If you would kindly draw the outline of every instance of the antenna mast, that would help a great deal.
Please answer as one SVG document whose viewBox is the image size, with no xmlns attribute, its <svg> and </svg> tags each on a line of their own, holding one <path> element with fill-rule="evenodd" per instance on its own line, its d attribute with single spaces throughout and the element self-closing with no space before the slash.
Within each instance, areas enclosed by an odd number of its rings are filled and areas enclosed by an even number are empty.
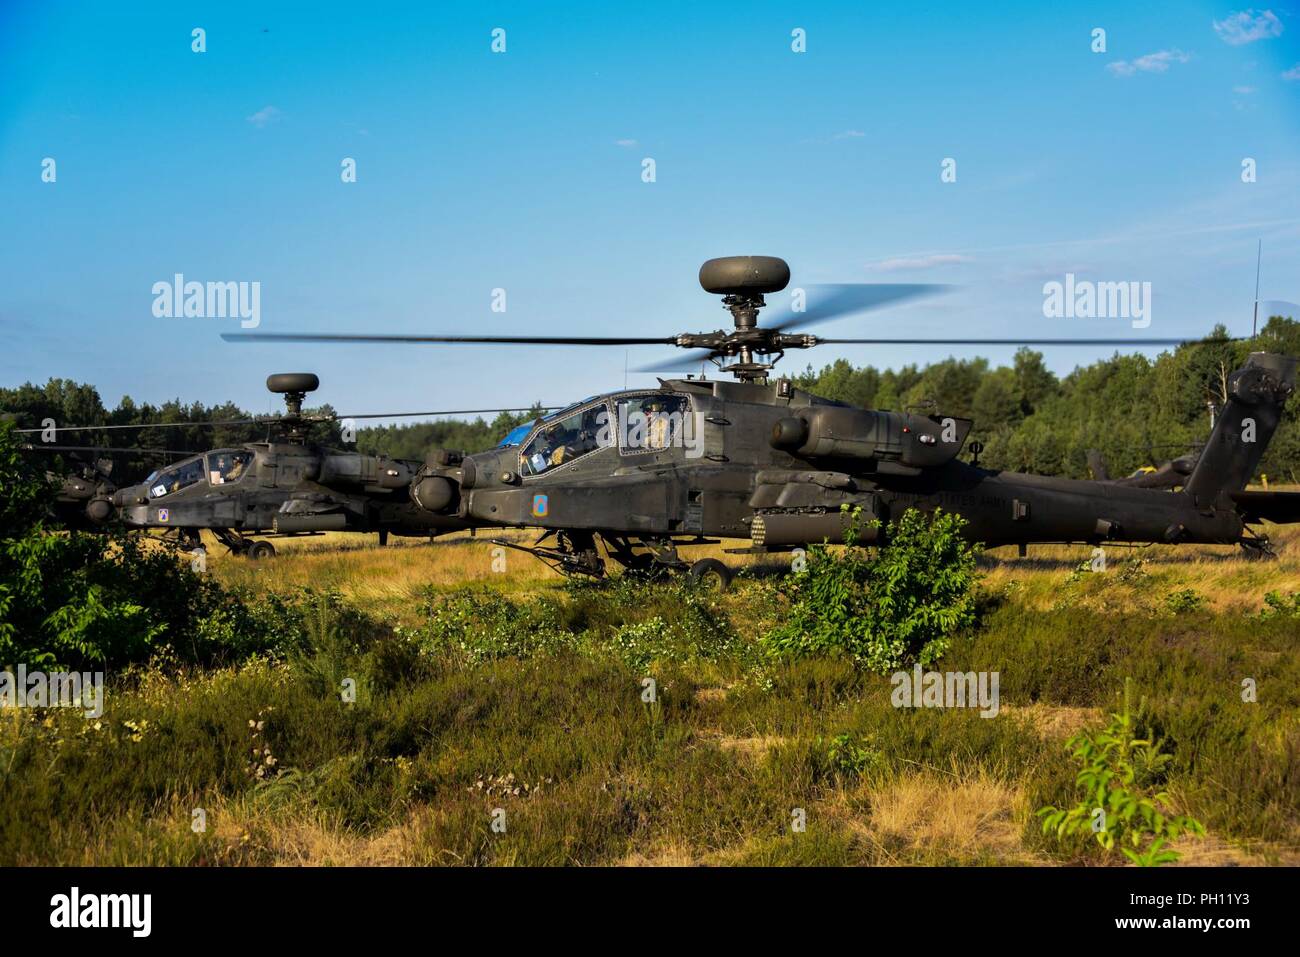
<svg viewBox="0 0 1300 957">
<path fill-rule="evenodd" d="M 1254 305 L 1254 314 L 1252 324 L 1252 339 L 1256 338 L 1257 334 L 1257 329 L 1259 298 L 1260 270 L 1260 266 L 1262 258 L 1262 238 L 1258 241 L 1257 254 L 1257 270 Z"/>
</svg>

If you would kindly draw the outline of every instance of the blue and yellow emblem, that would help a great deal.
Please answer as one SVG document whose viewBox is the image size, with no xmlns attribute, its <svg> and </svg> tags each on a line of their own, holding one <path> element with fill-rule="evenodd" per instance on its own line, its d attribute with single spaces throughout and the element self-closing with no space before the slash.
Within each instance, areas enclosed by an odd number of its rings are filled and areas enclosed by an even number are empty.
<svg viewBox="0 0 1300 957">
<path fill-rule="evenodd" d="M 542 518 L 547 517 L 549 510 L 548 496 L 544 494 L 538 494 L 533 497 L 532 511 L 534 516 Z"/>
<path fill-rule="evenodd" d="M 169 521 L 169 508 L 159 508 L 157 514 L 157 520 L 161 523 L 165 523 Z"/>
</svg>

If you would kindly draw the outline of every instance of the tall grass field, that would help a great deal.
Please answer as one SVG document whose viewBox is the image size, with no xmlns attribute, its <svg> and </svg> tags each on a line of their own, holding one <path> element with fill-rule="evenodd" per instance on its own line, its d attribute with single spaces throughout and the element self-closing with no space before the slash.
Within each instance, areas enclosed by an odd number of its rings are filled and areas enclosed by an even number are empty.
<svg viewBox="0 0 1300 957">
<path fill-rule="evenodd" d="M 466 536 L 377 547 L 373 540 L 329 535 L 283 540 L 277 557 L 256 563 L 209 546 L 206 573 L 255 608 L 291 609 L 296 645 L 210 666 L 192 665 L 164 645 L 149 661 L 108 671 L 104 714 L 93 719 L 68 708 L 0 711 L 0 864 L 191 865 L 1124 865 L 1130 860 L 1089 836 L 1044 831 L 1042 809 L 1093 802 L 1079 784 L 1078 742 L 1101 732 L 1128 703 L 1138 735 L 1163 757 L 1137 769 L 1163 820 L 1183 816 L 1204 827 L 1168 841 L 1179 864 L 1295 864 L 1300 856 L 1300 533 L 1273 528 L 1279 559 L 1257 563 L 1228 548 L 1108 548 L 1101 571 L 1088 547 L 990 551 L 979 558 L 978 613 L 930 670 L 998 674 L 1000 702 L 993 717 L 969 707 L 897 707 L 893 679 L 838 656 L 774 656 L 763 639 L 790 613 L 790 556 L 744 559 L 711 545 L 688 550 L 691 559 L 714 554 L 742 570 L 724 594 L 669 581 L 615 579 L 602 585 L 570 584 L 527 555 Z"/>
</svg>

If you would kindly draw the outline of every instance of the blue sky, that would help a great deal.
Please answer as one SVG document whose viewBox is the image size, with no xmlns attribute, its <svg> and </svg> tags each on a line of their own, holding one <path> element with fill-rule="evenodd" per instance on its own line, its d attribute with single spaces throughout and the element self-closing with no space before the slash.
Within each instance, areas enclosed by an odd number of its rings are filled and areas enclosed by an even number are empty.
<svg viewBox="0 0 1300 957">
<path fill-rule="evenodd" d="M 261 282 L 261 331 L 664 335 L 721 328 L 730 318 L 696 283 L 698 264 L 716 255 L 761 253 L 787 258 L 796 284 L 829 281 L 953 282 L 961 288 L 943 297 L 818 327 L 824 336 L 1070 336 L 1140 334 L 1122 320 L 1044 319 L 1042 283 L 1065 277 L 1153 283 L 1151 336 L 1199 335 L 1219 321 L 1248 334 L 1257 242 L 1263 239 L 1263 298 L 1300 300 L 1300 16 L 1294 3 L 1249 8 L 1196 2 L 1092 5 L 1087 11 L 1040 3 L 893 5 L 851 3 L 643 4 L 70 3 L 0 1 L 0 384 L 65 376 L 97 384 L 105 400 L 232 399 L 255 411 L 274 407 L 262 384 L 268 372 L 310 369 L 323 377 L 320 399 L 352 412 L 560 402 L 624 385 L 624 349 L 237 345 L 219 340 L 238 320 L 154 317 L 152 285 L 181 272 L 190 280 Z M 884 366 L 941 359 L 949 350 L 829 347 L 785 358 L 787 372 L 838 358 Z M 1060 372 L 1097 357 L 1083 350 L 1048 350 L 1048 363 Z M 632 349 L 631 366 L 664 358 L 663 349 Z M 357 183 L 340 182 L 342 158 L 357 160 Z M 940 182 L 941 161 L 957 160 L 957 182 Z M 192 28 L 206 30 L 207 52 L 191 52 Z M 491 30 L 506 29 L 506 53 L 491 52 Z M 791 52 L 792 29 L 806 30 L 807 53 Z M 507 290 L 507 312 L 490 310 L 493 288 Z M 56 159 L 57 182 L 41 182 L 43 158 Z M 1257 182 L 1240 181 L 1245 157 L 1256 160 Z M 1093 28 L 1106 30 L 1106 53 L 1091 51 Z M 655 159 L 657 182 L 641 181 L 643 158 Z M 996 362 L 1014 350 L 983 349 Z"/>
</svg>

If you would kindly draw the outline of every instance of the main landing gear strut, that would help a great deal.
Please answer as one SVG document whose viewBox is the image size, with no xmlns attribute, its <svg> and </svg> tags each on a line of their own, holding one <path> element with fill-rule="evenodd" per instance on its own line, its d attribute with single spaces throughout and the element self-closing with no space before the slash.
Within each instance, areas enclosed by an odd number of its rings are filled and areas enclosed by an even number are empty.
<svg viewBox="0 0 1300 957">
<path fill-rule="evenodd" d="M 655 576 L 671 573 L 683 574 L 708 587 L 723 591 L 729 587 L 734 573 L 727 565 L 717 559 L 707 558 L 691 563 L 681 558 L 677 550 L 678 543 L 670 538 L 637 538 L 570 530 L 548 530 L 531 546 L 498 539 L 491 543 L 531 554 L 559 573 L 568 577 L 582 576 L 599 580 L 606 577 L 606 562 L 601 556 L 597 543 L 599 536 L 609 559 L 629 573 Z M 680 544 L 716 544 L 716 540 L 696 538 Z M 543 544 L 553 537 L 554 545 Z"/>
<path fill-rule="evenodd" d="M 1239 542 L 1244 554 L 1247 559 L 1264 561 L 1265 560 L 1275 560 L 1278 556 L 1267 536 L 1257 533 L 1248 527 L 1245 529 L 1249 537 L 1243 537 Z"/>
<path fill-rule="evenodd" d="M 272 557 L 276 554 L 272 542 L 249 539 L 234 529 L 212 529 L 214 536 L 234 555 L 245 556 L 252 560 L 259 560 Z"/>
</svg>

